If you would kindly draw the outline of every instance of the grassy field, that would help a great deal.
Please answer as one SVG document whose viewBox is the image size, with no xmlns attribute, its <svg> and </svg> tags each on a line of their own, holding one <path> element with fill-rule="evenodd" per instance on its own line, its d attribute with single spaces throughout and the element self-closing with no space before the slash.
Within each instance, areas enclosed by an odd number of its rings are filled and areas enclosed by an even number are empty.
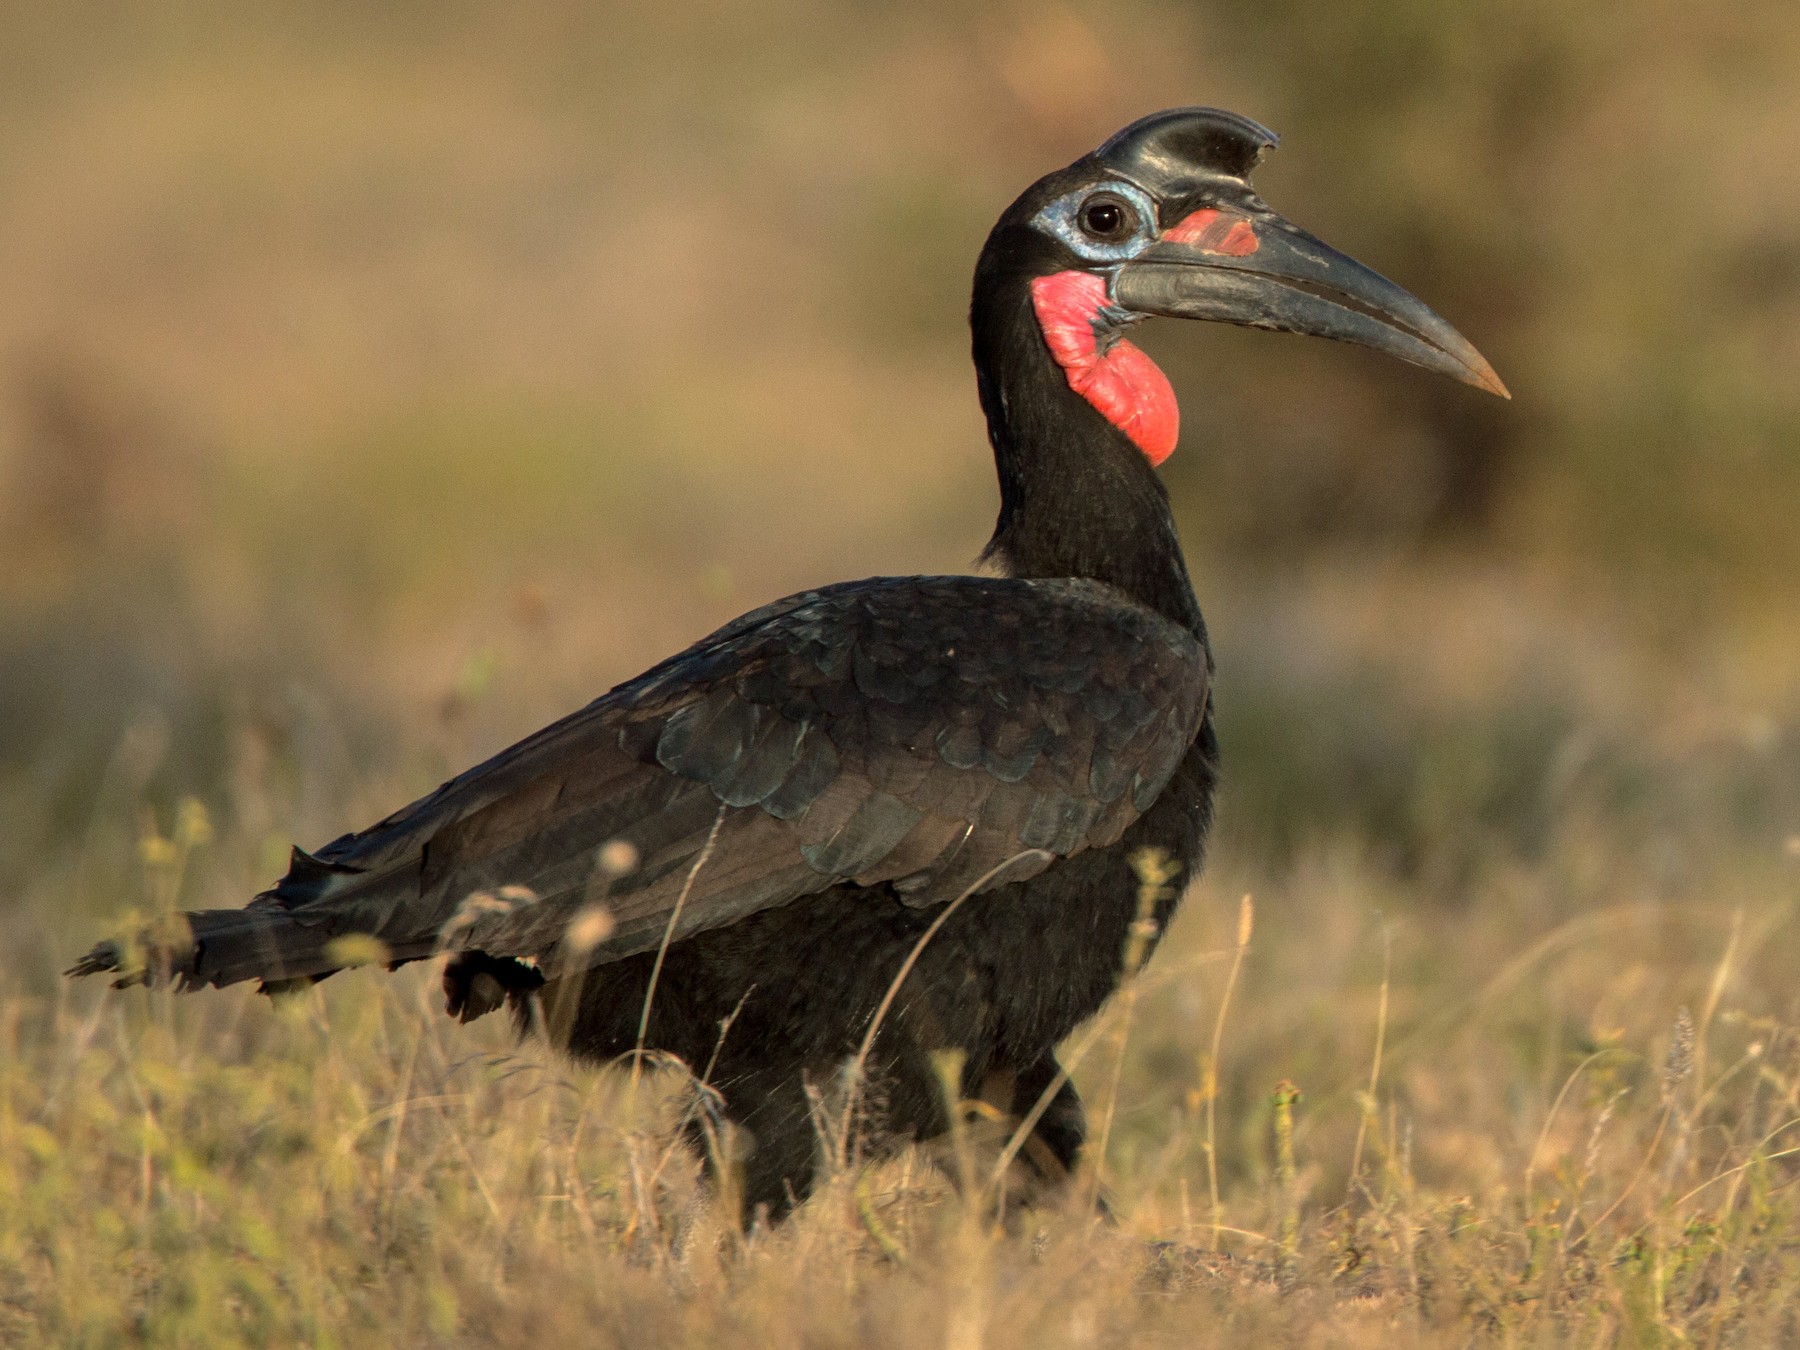
<svg viewBox="0 0 1800 1350">
<path fill-rule="evenodd" d="M 1800 385 L 1799 20 L 1789 4 L 1641 5 L 1631 23 L 1551 4 L 908 7 L 787 0 L 758 9 L 541 4 L 500 8 L 0 6 L 0 272 L 0 1136 L 0 1343 L 626 1345 L 1784 1344 L 1800 1339 L 1800 928 Z M 365 823 L 757 602 L 843 576 L 968 568 L 995 506 L 962 326 L 969 269 L 987 223 L 1021 186 L 1148 108 L 1198 100 L 1242 108 L 1288 138 L 1258 180 L 1274 206 L 1413 288 L 1484 348 L 1518 395 L 1509 406 L 1327 344 L 1216 330 L 1146 333 L 1182 397 L 1186 434 L 1167 471 L 1217 652 L 1225 782 L 1213 852 L 1157 957 L 1067 1048 L 1099 1143 L 1070 1204 L 995 1224 L 981 1117 L 941 1149 L 842 1173 L 782 1230 L 744 1238 L 723 1220 L 672 1133 L 695 1100 L 686 1074 L 578 1069 L 498 1023 L 449 1024 L 429 968 L 349 972 L 290 1002 L 69 986 L 55 974 L 127 915 L 242 903 L 303 846 Z M 1119 1221 L 1087 1217 L 1103 1187 Z"/>
<path fill-rule="evenodd" d="M 1099 1226 L 1078 1207 L 995 1226 L 978 1141 L 840 1177 L 783 1230 L 745 1240 L 720 1219 L 670 1132 L 694 1101 L 685 1075 L 581 1072 L 489 1021 L 462 1029 L 439 1016 L 433 972 L 352 973 L 278 1006 L 241 991 L 205 998 L 42 989 L 42 969 L 12 974 L 0 1017 L 0 1188 L 9 1220 L 0 1234 L 0 1332 L 8 1342 L 525 1343 L 545 1336 L 609 1344 L 1229 1344 L 1283 1335 L 1315 1344 L 1522 1342 L 1777 1344 L 1793 1338 L 1795 1126 L 1800 1126 L 1800 1042 L 1793 1024 L 1793 907 L 1800 841 L 1766 852 L 1655 831 L 1630 839 L 1581 779 L 1601 777 L 1564 742 L 1553 766 L 1556 823 L 1531 857 L 1469 862 L 1459 882 L 1396 879 L 1353 835 L 1300 845 L 1279 868 L 1228 839 L 1156 961 L 1069 1047 L 1106 1159 L 1077 1189 L 1109 1188 L 1122 1221 Z M 215 835 L 204 806 L 190 800 L 138 839 L 144 907 L 252 886 L 249 841 Z M 79 940 L 46 905 L 26 952 Z"/>
</svg>

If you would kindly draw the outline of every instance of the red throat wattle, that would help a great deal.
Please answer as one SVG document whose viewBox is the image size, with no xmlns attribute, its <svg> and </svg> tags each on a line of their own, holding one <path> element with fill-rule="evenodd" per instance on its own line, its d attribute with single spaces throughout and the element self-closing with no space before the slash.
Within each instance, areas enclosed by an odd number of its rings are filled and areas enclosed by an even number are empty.
<svg viewBox="0 0 1800 1350">
<path fill-rule="evenodd" d="M 1031 284 L 1034 313 L 1049 349 L 1072 387 L 1136 445 L 1154 465 L 1163 462 L 1175 448 L 1179 431 L 1179 407 L 1167 377 L 1147 355 L 1129 341 L 1117 337 L 1102 345 L 1108 322 L 1102 311 L 1109 304 L 1105 279 L 1089 273 L 1071 270 L 1034 278 Z"/>
</svg>

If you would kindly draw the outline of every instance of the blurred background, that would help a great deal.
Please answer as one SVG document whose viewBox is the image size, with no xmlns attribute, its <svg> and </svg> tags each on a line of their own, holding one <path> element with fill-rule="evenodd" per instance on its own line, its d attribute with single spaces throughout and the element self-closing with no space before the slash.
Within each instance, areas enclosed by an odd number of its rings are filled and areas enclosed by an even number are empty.
<svg viewBox="0 0 1800 1350">
<path fill-rule="evenodd" d="M 996 492 L 966 354 L 967 282 L 987 226 L 1019 190 L 1147 110 L 1200 101 L 1243 111 L 1284 135 L 1257 182 L 1274 207 L 1424 297 L 1487 353 L 1516 394 L 1510 405 L 1338 345 L 1190 324 L 1143 331 L 1182 399 L 1185 439 L 1166 470 L 1217 651 L 1226 783 L 1214 860 L 1184 918 L 1190 947 L 1229 946 L 1240 891 L 1258 893 L 1255 1074 L 1321 1075 L 1356 1046 L 1387 941 L 1421 1015 L 1575 916 L 1654 902 L 1615 959 L 1582 966 L 1529 1012 L 1528 1048 L 1658 1026 L 1705 978 L 1732 906 L 1767 902 L 1770 971 L 1788 970 L 1800 823 L 1800 9 L 1784 0 L 1573 6 L 1543 0 L 870 6 L 845 0 L 758 4 L 68 4 L 0 10 L 0 923 L 14 988 L 40 993 L 115 913 L 146 900 L 156 840 L 209 837 L 186 874 L 184 904 L 233 905 L 278 873 L 286 848 L 355 828 L 755 604 L 798 588 L 864 574 L 968 569 L 991 528 Z M 1193 1082 L 1194 993 L 1175 986 L 1165 1040 L 1146 1039 L 1151 1101 Z M 1787 1008 L 1792 981 L 1774 975 L 1749 1002 Z"/>
</svg>

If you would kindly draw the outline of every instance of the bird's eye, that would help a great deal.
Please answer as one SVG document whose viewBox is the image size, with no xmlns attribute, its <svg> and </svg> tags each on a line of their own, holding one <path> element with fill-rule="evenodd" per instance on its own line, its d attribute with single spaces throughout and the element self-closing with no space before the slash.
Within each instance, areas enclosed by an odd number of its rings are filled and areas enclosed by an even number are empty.
<svg viewBox="0 0 1800 1350">
<path fill-rule="evenodd" d="M 1138 227 L 1137 212 L 1127 203 L 1114 195 L 1102 193 L 1091 197 L 1084 202 L 1078 214 L 1079 223 L 1086 234 L 1098 240 L 1116 240 L 1131 235 Z"/>
</svg>

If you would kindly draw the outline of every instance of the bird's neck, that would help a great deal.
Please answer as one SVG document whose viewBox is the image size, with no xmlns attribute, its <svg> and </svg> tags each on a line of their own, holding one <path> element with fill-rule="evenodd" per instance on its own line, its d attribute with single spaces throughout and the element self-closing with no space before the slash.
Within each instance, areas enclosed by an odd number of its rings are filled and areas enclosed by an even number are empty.
<svg viewBox="0 0 1800 1350">
<path fill-rule="evenodd" d="M 985 554 L 1019 578 L 1080 577 L 1107 583 L 1200 636 L 1204 631 L 1163 483 L 1140 449 L 1073 389 L 1048 349 L 1032 310 L 1028 281 L 1017 277 L 980 279 L 970 320 L 980 395 L 995 456 L 1001 496 L 999 519 Z"/>
</svg>

